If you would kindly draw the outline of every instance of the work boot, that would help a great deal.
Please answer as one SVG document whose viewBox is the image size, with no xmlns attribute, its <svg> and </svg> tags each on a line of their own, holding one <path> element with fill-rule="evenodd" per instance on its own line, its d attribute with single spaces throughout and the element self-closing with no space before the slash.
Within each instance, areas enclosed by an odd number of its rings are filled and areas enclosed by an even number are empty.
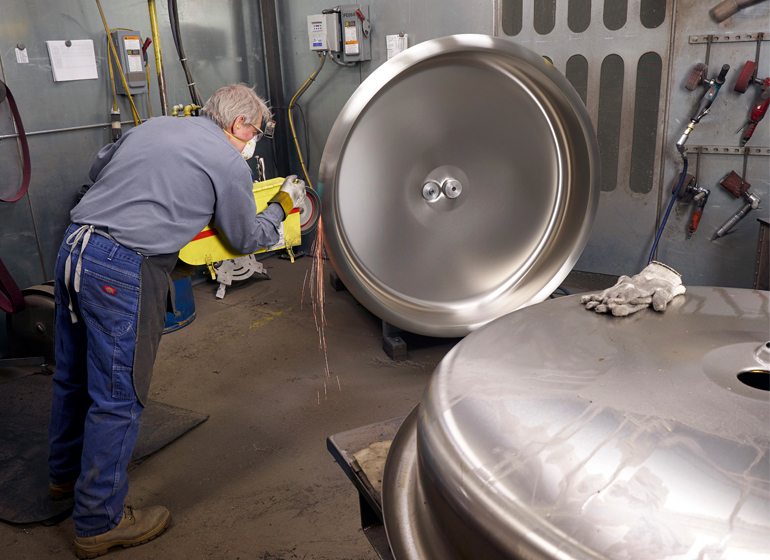
<svg viewBox="0 0 770 560">
<path fill-rule="evenodd" d="M 76 537 L 74 541 L 76 556 L 81 559 L 94 558 L 107 553 L 111 548 L 121 546 L 125 548 L 140 545 L 157 537 L 168 527 L 171 517 L 169 510 L 162 506 L 153 506 L 142 509 L 134 509 L 130 506 L 124 506 L 124 516 L 116 527 L 104 533 L 89 537 Z"/>
<path fill-rule="evenodd" d="M 49 482 L 49 497 L 53 500 L 61 500 L 72 497 L 74 495 L 74 491 L 76 480 L 62 483 Z"/>
</svg>

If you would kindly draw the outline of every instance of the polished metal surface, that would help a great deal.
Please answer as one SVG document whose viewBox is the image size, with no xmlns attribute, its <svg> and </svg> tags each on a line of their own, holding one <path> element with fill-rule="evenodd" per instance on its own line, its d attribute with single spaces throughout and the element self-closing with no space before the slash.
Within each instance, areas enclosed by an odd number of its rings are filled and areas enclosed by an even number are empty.
<svg viewBox="0 0 770 560">
<path fill-rule="evenodd" d="M 328 253 L 342 282 L 364 306 L 387 322 L 409 331 L 434 336 L 461 336 L 504 314 L 547 297 L 572 268 L 586 242 L 598 200 L 596 140 L 584 106 L 566 79 L 540 56 L 509 41 L 482 35 L 456 35 L 421 43 L 382 65 L 355 91 L 335 122 L 324 150 L 320 172 Z M 459 188 L 434 198 L 426 184 L 444 184 L 450 178 Z"/>
<path fill-rule="evenodd" d="M 725 288 L 693 287 L 661 314 L 648 309 L 626 318 L 613 318 L 585 311 L 576 296 L 550 300 L 503 317 L 463 339 L 439 365 L 423 400 L 397 433 L 387 461 L 383 483 L 383 512 L 390 543 L 397 560 L 537 558 L 710 559 L 766 558 L 770 547 L 770 391 L 755 379 L 768 374 L 767 345 L 770 334 L 769 292 Z M 746 381 L 746 371 L 753 375 L 754 386 Z"/>
<path fill-rule="evenodd" d="M 442 183 L 441 188 L 442 193 L 449 199 L 453 199 L 459 197 L 462 192 L 462 184 L 457 180 L 452 178 L 448 178 Z"/>
<path fill-rule="evenodd" d="M 422 188 L 422 195 L 425 200 L 431 202 L 437 200 L 441 195 L 441 187 L 436 181 L 430 180 L 425 183 Z"/>
</svg>

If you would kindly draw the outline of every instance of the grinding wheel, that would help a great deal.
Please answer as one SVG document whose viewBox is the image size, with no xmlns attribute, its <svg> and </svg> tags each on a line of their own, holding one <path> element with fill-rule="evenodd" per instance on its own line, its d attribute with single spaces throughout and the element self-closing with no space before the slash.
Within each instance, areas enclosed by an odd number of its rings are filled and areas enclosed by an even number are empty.
<svg viewBox="0 0 770 560">
<path fill-rule="evenodd" d="M 707 77 L 708 67 L 703 63 L 698 63 L 690 70 L 685 83 L 685 88 L 690 91 L 694 91 L 703 81 Z"/>
<path fill-rule="evenodd" d="M 752 61 L 746 61 L 740 72 L 735 84 L 734 90 L 741 93 L 745 93 L 752 82 L 757 68 L 756 62 Z"/>
</svg>

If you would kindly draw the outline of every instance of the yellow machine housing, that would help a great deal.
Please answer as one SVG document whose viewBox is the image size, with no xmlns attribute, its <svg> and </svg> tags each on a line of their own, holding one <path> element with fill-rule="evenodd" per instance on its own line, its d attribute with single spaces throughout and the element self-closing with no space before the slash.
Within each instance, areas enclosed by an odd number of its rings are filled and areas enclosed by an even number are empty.
<svg viewBox="0 0 770 560">
<path fill-rule="evenodd" d="M 243 256 L 232 249 L 223 236 L 219 235 L 216 229 L 209 225 L 200 232 L 195 238 L 182 248 L 179 254 L 179 258 L 186 263 L 192 265 L 207 265 L 211 268 L 213 263 Z M 291 248 L 301 244 L 301 235 L 299 210 L 295 208 L 280 225 L 280 239 L 274 246 L 257 251 L 256 253 L 285 249 L 291 254 Z M 266 208 L 269 201 L 279 190 L 284 181 L 283 177 L 278 177 L 266 181 L 253 183 L 253 191 L 257 213 L 261 212 Z"/>
</svg>

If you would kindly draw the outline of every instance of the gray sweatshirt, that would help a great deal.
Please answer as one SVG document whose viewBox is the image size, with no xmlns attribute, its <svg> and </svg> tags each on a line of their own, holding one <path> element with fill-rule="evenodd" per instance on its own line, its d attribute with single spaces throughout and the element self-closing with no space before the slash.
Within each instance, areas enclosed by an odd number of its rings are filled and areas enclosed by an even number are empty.
<svg viewBox="0 0 770 560">
<path fill-rule="evenodd" d="M 278 243 L 280 222 L 285 218 L 280 204 L 269 204 L 266 210 L 257 215 L 252 190 L 252 180 L 248 164 L 228 141 L 223 131 L 208 117 L 158 117 L 126 132 L 118 141 L 103 148 L 97 155 L 89 174 L 94 183 L 70 215 L 72 223 L 92 225 L 105 230 L 124 246 L 144 255 L 155 255 L 177 252 L 212 221 L 215 228 L 226 237 L 233 249 L 244 254 Z"/>
</svg>

